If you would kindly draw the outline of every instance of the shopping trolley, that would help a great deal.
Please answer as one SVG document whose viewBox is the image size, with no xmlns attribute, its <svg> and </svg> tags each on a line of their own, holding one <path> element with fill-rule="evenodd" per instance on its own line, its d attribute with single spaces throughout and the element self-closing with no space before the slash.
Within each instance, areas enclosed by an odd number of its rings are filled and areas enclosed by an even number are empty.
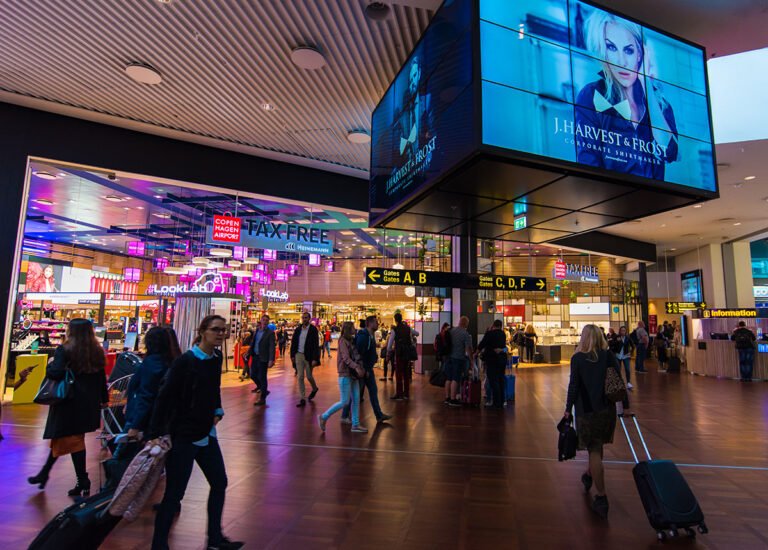
<svg viewBox="0 0 768 550">
<path fill-rule="evenodd" d="M 109 406 L 101 410 L 102 424 L 102 432 L 99 437 L 102 441 L 102 446 L 114 450 L 115 438 L 122 433 L 125 421 L 125 408 L 127 400 L 128 387 L 133 376 L 132 374 L 120 378 L 110 383 L 107 387 L 109 399 Z"/>
</svg>

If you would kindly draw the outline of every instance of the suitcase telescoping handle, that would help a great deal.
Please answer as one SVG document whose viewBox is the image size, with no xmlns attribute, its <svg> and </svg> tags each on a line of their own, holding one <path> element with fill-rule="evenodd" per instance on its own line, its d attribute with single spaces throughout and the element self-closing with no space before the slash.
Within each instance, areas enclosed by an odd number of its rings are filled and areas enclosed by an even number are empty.
<svg viewBox="0 0 768 550">
<path fill-rule="evenodd" d="M 630 417 L 632 418 L 641 442 L 648 460 L 653 460 L 650 454 L 635 414 L 629 413 L 620 413 L 618 416 L 633 456 L 635 463 L 640 463 L 625 423 L 625 418 Z"/>
</svg>

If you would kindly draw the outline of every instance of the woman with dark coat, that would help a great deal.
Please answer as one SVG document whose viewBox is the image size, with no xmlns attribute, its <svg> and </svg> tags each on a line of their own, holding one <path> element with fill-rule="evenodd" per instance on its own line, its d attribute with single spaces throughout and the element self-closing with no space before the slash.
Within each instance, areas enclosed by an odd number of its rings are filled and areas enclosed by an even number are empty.
<svg viewBox="0 0 768 550">
<path fill-rule="evenodd" d="M 156 550 L 167 550 L 169 533 L 189 481 L 195 462 L 200 467 L 210 486 L 207 508 L 207 520 L 208 550 L 235 550 L 242 547 L 244 543 L 231 541 L 223 535 L 221 523 L 227 484 L 226 470 L 218 439 L 216 426 L 223 417 L 220 388 L 223 358 L 218 348 L 222 345 L 227 331 L 226 319 L 217 315 L 209 315 L 201 320 L 193 347 L 175 360 L 169 370 L 158 395 L 148 430 L 148 438 L 170 435 L 173 445 L 166 458 L 166 485 L 163 499 L 158 509 L 151 549 Z"/>
<path fill-rule="evenodd" d="M 571 418 L 571 408 L 576 407 L 576 429 L 578 436 L 578 448 L 589 452 L 588 468 L 581 479 L 587 492 L 595 481 L 596 495 L 592 503 L 593 512 L 606 519 L 609 507 L 605 489 L 603 462 L 603 445 L 612 443 L 617 420 L 615 404 L 607 400 L 605 393 L 605 384 L 608 368 L 614 368 L 620 377 L 618 362 L 614 354 L 608 350 L 607 343 L 597 325 L 589 324 L 582 331 L 580 342 L 571 360 L 571 369 L 564 418 Z"/>
<path fill-rule="evenodd" d="M 172 352 L 170 335 L 166 329 L 159 327 L 153 327 L 145 334 L 144 341 L 146 354 L 141 364 L 131 379 L 128 388 L 125 415 L 125 426 L 129 439 L 137 439 L 140 432 L 144 432 L 148 426 L 161 383 L 174 358 Z"/>
<path fill-rule="evenodd" d="M 52 467 L 59 456 L 71 454 L 72 460 L 77 478 L 77 485 L 68 492 L 69 496 L 89 496 L 91 483 L 86 469 L 85 434 L 99 429 L 101 420 L 100 409 L 108 405 L 108 397 L 105 370 L 105 357 L 103 349 L 96 339 L 91 322 L 85 319 L 73 319 L 68 326 L 65 342 L 55 350 L 53 361 L 47 366 L 46 377 L 57 381 L 65 379 L 66 370 L 70 369 L 74 375 L 73 396 L 50 407 L 43 438 L 51 440 L 51 450 L 44 466 L 36 476 L 28 478 L 29 484 L 37 484 L 41 489 L 45 487 Z"/>
</svg>

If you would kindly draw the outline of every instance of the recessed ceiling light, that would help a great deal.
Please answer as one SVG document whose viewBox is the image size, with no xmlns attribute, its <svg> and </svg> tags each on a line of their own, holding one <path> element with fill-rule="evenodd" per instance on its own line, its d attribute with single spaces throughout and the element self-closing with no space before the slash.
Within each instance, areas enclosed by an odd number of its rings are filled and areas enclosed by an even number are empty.
<svg viewBox="0 0 768 550">
<path fill-rule="evenodd" d="M 735 226 L 740 226 L 741 224 L 741 222 L 737 222 L 732 224 Z"/>
<path fill-rule="evenodd" d="M 265 102 L 261 104 L 261 108 L 266 111 L 269 112 L 273 111 L 277 108 L 274 105 L 268 102 Z"/>
<path fill-rule="evenodd" d="M 123 209 L 127 211 L 130 210 L 130 207 L 123 207 Z"/>
<path fill-rule="evenodd" d="M 57 176 L 49 172 L 43 171 L 37 171 L 33 172 L 33 174 L 42 179 L 49 180 L 53 180 L 57 179 Z"/>
<path fill-rule="evenodd" d="M 154 195 L 154 198 L 158 199 L 162 199 L 163 198 L 162 195 Z"/>
<path fill-rule="evenodd" d="M 667 226 L 667 224 L 661 224 L 660 227 L 663 228 Z"/>
<path fill-rule="evenodd" d="M 36 199 L 33 201 L 39 204 L 46 205 L 51 206 L 49 205 L 54 205 L 55 203 L 49 199 Z"/>
<path fill-rule="evenodd" d="M 670 248 L 670 251 L 675 251 L 678 249 L 674 248 Z"/>
<path fill-rule="evenodd" d="M 144 210 L 144 207 L 143 206 L 142 206 L 135 207 L 139 210 Z"/>
<path fill-rule="evenodd" d="M 35 210 L 39 210 L 39 207 L 35 206 L 32 206 L 31 209 Z"/>
<path fill-rule="evenodd" d="M 377 21 L 381 21 L 386 19 L 390 16 L 390 6 L 383 2 L 374 1 L 369 3 L 364 10 L 365 16 L 372 20 Z"/>
<path fill-rule="evenodd" d="M 130 199 L 127 197 L 115 195 L 108 195 L 103 197 L 106 200 L 112 202 L 124 202 Z"/>
<path fill-rule="evenodd" d="M 692 206 L 694 207 L 692 208 L 701 208 L 704 206 L 701 204 L 697 204 Z"/>
<path fill-rule="evenodd" d="M 756 176 L 748 176 L 743 179 L 746 181 L 750 181 L 756 179 Z"/>
<path fill-rule="evenodd" d="M 126 74 L 135 81 L 142 84 L 155 85 L 162 83 L 162 76 L 158 70 L 147 64 L 141 63 L 130 63 L 124 69 Z"/>
<path fill-rule="evenodd" d="M 301 46 L 292 50 L 290 57 L 292 62 L 297 66 L 303 69 L 310 70 L 316 70 L 321 68 L 326 65 L 326 61 L 322 54 L 314 47 L 306 46 Z"/>
<path fill-rule="evenodd" d="M 159 218 L 164 219 L 170 219 L 171 217 L 171 215 L 167 213 L 153 213 L 152 215 Z"/>
<path fill-rule="evenodd" d="M 371 137 L 368 131 L 360 129 L 356 129 L 348 132 L 347 135 L 347 139 L 352 143 L 359 144 L 363 144 L 371 142 Z"/>
</svg>

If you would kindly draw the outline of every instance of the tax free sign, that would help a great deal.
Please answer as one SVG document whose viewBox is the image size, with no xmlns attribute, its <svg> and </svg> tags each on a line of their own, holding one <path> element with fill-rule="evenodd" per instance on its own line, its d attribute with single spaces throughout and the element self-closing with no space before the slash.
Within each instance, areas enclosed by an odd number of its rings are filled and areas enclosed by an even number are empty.
<svg viewBox="0 0 768 550">
<path fill-rule="evenodd" d="M 333 242 L 328 230 L 316 228 L 310 225 L 300 225 L 276 221 L 252 220 L 244 221 L 239 218 L 228 216 L 215 216 L 214 225 L 208 228 L 206 234 L 206 243 L 213 245 L 227 245 L 289 252 L 330 256 L 333 254 Z"/>
</svg>

